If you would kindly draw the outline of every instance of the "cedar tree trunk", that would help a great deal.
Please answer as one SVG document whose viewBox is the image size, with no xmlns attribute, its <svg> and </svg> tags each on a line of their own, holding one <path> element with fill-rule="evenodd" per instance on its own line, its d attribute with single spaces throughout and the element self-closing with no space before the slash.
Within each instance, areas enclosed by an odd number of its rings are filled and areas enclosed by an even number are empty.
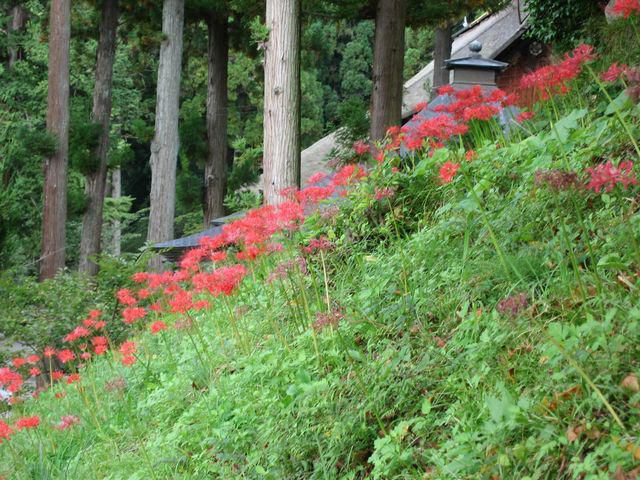
<svg viewBox="0 0 640 480">
<path fill-rule="evenodd" d="M 229 46 L 228 31 L 228 17 L 211 14 L 207 19 L 208 29 L 208 80 L 206 121 L 207 125 L 208 154 L 205 166 L 205 194 L 204 217 L 205 227 L 210 227 L 211 221 L 224 215 L 224 207 L 223 203 L 226 189 L 227 175 L 227 153 L 228 93 L 227 89 L 228 69 L 228 50 Z"/>
<path fill-rule="evenodd" d="M 79 271 L 95 277 L 98 272 L 98 265 L 91 259 L 101 252 L 101 239 L 103 219 L 103 211 L 107 172 L 107 156 L 109 147 L 113 68 L 116 51 L 116 35 L 118 19 L 118 0 L 103 0 L 97 54 L 92 116 L 92 120 L 101 125 L 102 129 L 98 146 L 95 153 L 99 161 L 98 170 L 87 174 L 86 178 L 85 193 L 88 203 L 83 218 L 79 265 Z"/>
<path fill-rule="evenodd" d="M 111 253 L 115 256 L 119 256 L 121 253 L 121 225 L 120 220 L 115 219 L 112 223 L 112 240 Z M 111 174 L 111 197 L 118 200 L 121 196 L 121 167 L 116 167 Z"/>
<path fill-rule="evenodd" d="M 445 68 L 445 60 L 451 59 L 452 49 L 452 25 L 450 24 L 436 28 L 435 34 L 434 57 L 433 89 L 434 93 L 439 87 L 450 83 L 450 71 Z"/>
<path fill-rule="evenodd" d="M 300 17 L 301 13 L 300 0 L 266 0 L 266 23 L 269 33 L 265 51 L 264 132 L 263 183 L 265 203 L 270 204 L 281 203 L 284 199 L 279 192 L 286 188 L 300 186 L 300 163 L 301 159 L 300 142 L 300 105 L 301 97 L 300 74 Z"/>
<path fill-rule="evenodd" d="M 377 141 L 383 139 L 388 128 L 393 125 L 400 125 L 402 118 L 402 108 L 405 29 L 407 0 L 378 0 L 376 17 L 371 114 L 371 127 L 370 136 L 372 141 Z"/>
<path fill-rule="evenodd" d="M 11 33 L 23 32 L 28 18 L 28 12 L 23 6 L 18 4 L 12 7 L 11 12 L 12 21 L 9 29 Z M 12 39 L 9 49 L 9 64 L 8 62 L 9 69 L 13 68 L 15 63 L 23 58 L 23 53 L 22 49 L 14 44 Z"/>
<path fill-rule="evenodd" d="M 179 133 L 178 129 L 180 85 L 183 47 L 184 7 L 184 0 L 163 0 L 162 28 L 164 39 L 161 44 L 158 73 L 155 130 L 155 136 L 152 142 L 150 162 L 152 176 L 150 198 L 150 213 L 147 239 L 150 244 L 172 239 L 174 232 L 175 200 L 176 194 L 176 172 L 179 149 Z M 160 256 L 156 256 L 150 263 L 150 268 L 157 270 L 161 269 L 162 263 Z"/>
<path fill-rule="evenodd" d="M 67 209 L 67 183 L 68 161 L 69 121 L 69 58 L 70 36 L 70 0 L 52 0 L 50 12 L 49 55 L 47 126 L 47 130 L 56 136 L 58 143 L 57 150 L 50 158 L 46 158 L 44 164 L 44 180 L 42 234 L 42 250 L 40 276 L 41 280 L 52 278 L 65 266 L 65 229 Z"/>
</svg>

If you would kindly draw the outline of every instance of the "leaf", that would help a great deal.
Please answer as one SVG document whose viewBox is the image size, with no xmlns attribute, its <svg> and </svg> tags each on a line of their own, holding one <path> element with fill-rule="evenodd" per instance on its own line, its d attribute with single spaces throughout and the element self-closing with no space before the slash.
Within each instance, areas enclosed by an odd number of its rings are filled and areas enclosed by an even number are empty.
<svg viewBox="0 0 640 480">
<path fill-rule="evenodd" d="M 430 400 L 427 398 L 425 398 L 422 404 L 421 411 L 423 415 L 427 415 L 430 413 L 432 406 Z"/>
<path fill-rule="evenodd" d="M 605 112 L 605 115 L 610 115 L 625 109 L 629 107 L 632 103 L 625 90 L 609 104 Z"/>
<path fill-rule="evenodd" d="M 604 256 L 598 262 L 598 267 L 600 267 L 615 270 L 619 270 L 627 268 L 627 264 L 621 260 L 620 256 L 616 253 L 612 253 Z"/>
<path fill-rule="evenodd" d="M 569 115 L 562 118 L 555 124 L 554 129 L 556 131 L 558 138 L 561 143 L 566 143 L 568 139 L 571 132 L 579 127 L 578 120 L 584 117 L 587 113 L 587 109 L 580 109 L 578 110 L 573 110 Z"/>
<path fill-rule="evenodd" d="M 638 381 L 638 378 L 635 373 L 631 373 L 624 378 L 621 383 L 622 387 L 635 393 L 640 392 L 640 385 Z"/>
</svg>

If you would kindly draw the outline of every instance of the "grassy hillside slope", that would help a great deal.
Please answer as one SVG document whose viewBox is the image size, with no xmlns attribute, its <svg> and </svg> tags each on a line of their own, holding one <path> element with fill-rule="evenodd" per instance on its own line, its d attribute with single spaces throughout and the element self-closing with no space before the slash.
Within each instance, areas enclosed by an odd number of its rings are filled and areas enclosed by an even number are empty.
<svg viewBox="0 0 640 480">
<path fill-rule="evenodd" d="M 394 154 L 393 138 L 384 159 L 356 182 L 359 169 L 344 169 L 334 188 L 350 187 L 339 208 L 327 205 L 300 224 L 295 204 L 257 214 L 231 232 L 226 260 L 221 245 L 211 244 L 187 260 L 176 277 L 137 276 L 145 292 L 120 292 L 121 307 L 139 331 L 133 340 L 85 363 L 78 378 L 68 375 L 33 401 L 22 402 L 11 410 L 0 451 L 0 475 L 7 478 L 132 479 L 166 478 L 331 479 L 486 479 L 635 478 L 640 468 L 640 323 L 640 214 L 634 168 L 640 109 L 619 83 L 603 85 L 610 100 L 592 79 L 582 95 L 558 98 L 540 108 L 538 115 L 504 138 L 495 124 L 472 119 L 466 137 L 451 136 L 447 149 L 418 148 L 406 159 Z M 90 350 L 91 338 L 82 335 L 69 341 L 75 356 Z M 328 193 L 317 188 L 299 196 L 306 203 Z M 214 265 L 200 261 L 214 254 Z"/>
</svg>

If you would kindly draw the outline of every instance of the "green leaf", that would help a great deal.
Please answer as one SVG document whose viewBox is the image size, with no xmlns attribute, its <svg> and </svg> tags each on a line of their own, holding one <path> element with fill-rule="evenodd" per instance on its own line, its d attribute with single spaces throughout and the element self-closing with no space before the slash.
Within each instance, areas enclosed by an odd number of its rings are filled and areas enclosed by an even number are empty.
<svg viewBox="0 0 640 480">
<path fill-rule="evenodd" d="M 566 143 L 569 137 L 570 133 L 574 130 L 578 129 L 579 125 L 578 121 L 585 116 L 589 112 L 585 109 L 580 109 L 578 110 L 573 110 L 569 115 L 562 118 L 555 124 L 554 128 L 561 143 Z"/>
<path fill-rule="evenodd" d="M 609 104 L 605 112 L 605 115 L 611 115 L 622 110 L 629 108 L 632 104 L 631 100 L 625 91 L 623 91 Z"/>
<path fill-rule="evenodd" d="M 427 398 L 425 398 L 423 402 L 421 407 L 421 411 L 423 415 L 427 415 L 430 413 L 432 406 L 430 400 Z"/>
<path fill-rule="evenodd" d="M 621 270 L 627 268 L 627 263 L 623 262 L 618 253 L 613 253 L 604 256 L 599 260 L 597 265 L 602 268 L 614 270 Z"/>
</svg>

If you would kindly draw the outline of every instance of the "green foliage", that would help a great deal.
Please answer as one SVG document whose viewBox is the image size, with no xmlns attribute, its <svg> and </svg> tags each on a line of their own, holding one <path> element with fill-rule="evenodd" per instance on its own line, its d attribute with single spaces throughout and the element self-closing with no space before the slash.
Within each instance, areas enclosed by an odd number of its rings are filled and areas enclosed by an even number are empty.
<svg viewBox="0 0 640 480">
<path fill-rule="evenodd" d="M 569 0 L 562 2 L 558 2 L 551 0 L 529 0 L 527 6 L 529 28 L 527 35 L 543 42 L 557 44 L 561 47 L 567 47 L 578 43 L 586 32 L 584 28 L 594 16 L 602 16 L 602 11 L 597 0 Z"/>
</svg>

